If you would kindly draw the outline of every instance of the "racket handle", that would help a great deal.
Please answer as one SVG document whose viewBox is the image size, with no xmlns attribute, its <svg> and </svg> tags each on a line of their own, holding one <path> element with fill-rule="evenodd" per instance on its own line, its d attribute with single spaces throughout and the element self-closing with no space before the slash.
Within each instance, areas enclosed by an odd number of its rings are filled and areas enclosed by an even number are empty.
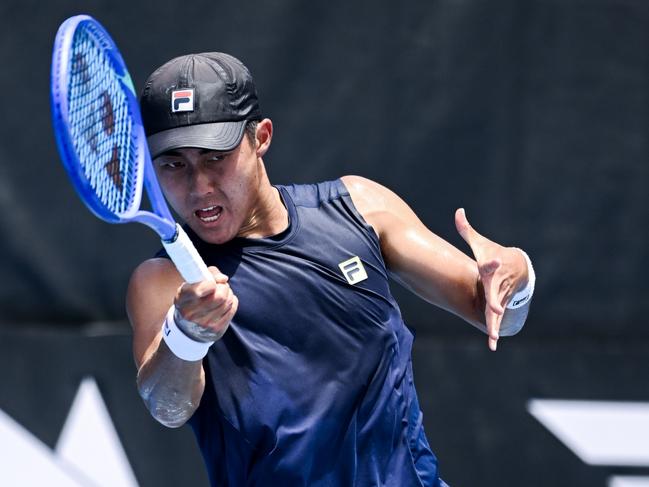
<svg viewBox="0 0 649 487">
<path fill-rule="evenodd" d="M 176 237 L 174 241 L 170 242 L 162 241 L 164 248 L 185 281 L 189 283 L 196 283 L 205 280 L 214 280 L 213 276 L 200 256 L 189 237 L 180 225 L 176 224 Z"/>
</svg>

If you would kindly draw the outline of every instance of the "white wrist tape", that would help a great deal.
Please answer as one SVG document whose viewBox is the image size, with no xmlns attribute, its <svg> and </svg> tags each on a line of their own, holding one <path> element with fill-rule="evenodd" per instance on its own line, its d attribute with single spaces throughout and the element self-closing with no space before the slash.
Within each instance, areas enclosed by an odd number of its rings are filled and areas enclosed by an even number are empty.
<svg viewBox="0 0 649 487">
<path fill-rule="evenodd" d="M 522 253 L 527 263 L 528 273 L 528 282 L 525 288 L 512 296 L 507 306 L 508 309 L 514 309 L 522 307 L 529 302 L 533 294 L 535 285 L 535 273 L 529 256 L 522 249 L 517 249 Z"/>
<path fill-rule="evenodd" d="M 162 329 L 162 336 L 169 349 L 178 357 L 187 361 L 195 361 L 202 360 L 206 355 L 209 349 L 214 342 L 202 342 L 191 339 L 177 326 L 174 317 L 175 306 L 171 306 L 166 316 Z"/>
</svg>

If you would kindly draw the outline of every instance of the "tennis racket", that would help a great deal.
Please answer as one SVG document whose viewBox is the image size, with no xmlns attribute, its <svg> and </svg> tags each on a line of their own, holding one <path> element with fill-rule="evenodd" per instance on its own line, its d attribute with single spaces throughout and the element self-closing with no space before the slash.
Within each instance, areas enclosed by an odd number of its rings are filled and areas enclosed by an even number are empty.
<svg viewBox="0 0 649 487">
<path fill-rule="evenodd" d="M 98 217 L 110 223 L 138 222 L 146 225 L 158 233 L 167 252 L 185 281 L 192 283 L 213 278 L 186 233 L 174 220 L 164 199 L 153 169 L 134 87 L 120 52 L 106 30 L 92 16 L 78 15 L 63 21 L 56 35 L 52 60 L 51 83 L 51 108 L 57 145 L 64 166 L 78 194 L 89 209 Z M 144 186 L 152 211 L 139 210 Z"/>
</svg>

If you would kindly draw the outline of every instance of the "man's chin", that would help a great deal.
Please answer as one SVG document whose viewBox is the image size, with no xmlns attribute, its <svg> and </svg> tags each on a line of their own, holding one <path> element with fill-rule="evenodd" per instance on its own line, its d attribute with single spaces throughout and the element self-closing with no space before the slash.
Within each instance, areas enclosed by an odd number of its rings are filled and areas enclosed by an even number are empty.
<svg viewBox="0 0 649 487">
<path fill-rule="evenodd" d="M 227 232 L 225 228 L 221 226 L 218 227 L 208 226 L 198 223 L 194 223 L 189 225 L 195 234 L 203 241 L 207 243 L 216 245 L 225 243 L 233 239 L 235 235 L 231 234 L 231 232 Z"/>
</svg>

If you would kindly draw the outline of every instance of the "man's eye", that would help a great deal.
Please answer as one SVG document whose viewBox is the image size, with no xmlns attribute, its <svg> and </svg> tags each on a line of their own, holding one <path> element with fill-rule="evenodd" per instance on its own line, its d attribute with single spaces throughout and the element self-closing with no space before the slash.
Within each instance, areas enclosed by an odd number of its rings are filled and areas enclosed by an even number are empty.
<svg viewBox="0 0 649 487">
<path fill-rule="evenodd" d="M 211 156 L 208 158 L 208 161 L 213 162 L 217 162 L 222 161 L 225 157 L 224 155 L 220 154 L 216 154 Z"/>
<path fill-rule="evenodd" d="M 182 163 L 178 161 L 168 161 L 161 163 L 160 166 L 165 169 L 175 169 L 183 167 Z"/>
</svg>

